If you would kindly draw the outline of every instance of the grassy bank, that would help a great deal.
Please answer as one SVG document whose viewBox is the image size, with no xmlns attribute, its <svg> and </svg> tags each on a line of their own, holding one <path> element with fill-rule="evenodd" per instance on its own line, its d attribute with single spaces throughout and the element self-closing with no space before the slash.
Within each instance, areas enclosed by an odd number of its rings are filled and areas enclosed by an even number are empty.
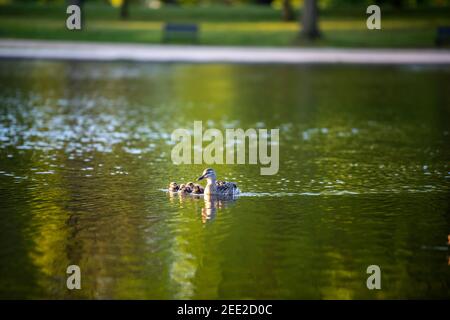
<svg viewBox="0 0 450 320">
<path fill-rule="evenodd" d="M 440 25 L 450 25 L 450 12 L 449 8 L 437 9 L 398 11 L 384 10 L 382 14 L 382 30 L 367 30 L 365 8 L 354 9 L 328 10 L 320 13 L 320 27 L 324 37 L 313 43 L 305 43 L 299 40 L 299 24 L 295 22 L 283 22 L 280 18 L 281 13 L 271 8 L 251 6 L 233 7 L 210 7 L 164 8 L 156 10 L 135 6 L 130 9 L 130 18 L 126 21 L 120 20 L 117 8 L 99 4 L 88 4 L 85 8 L 84 30 L 80 31 L 68 31 L 65 27 L 66 14 L 64 6 L 17 5 L 0 7 L 0 38 L 17 38 L 59 40 L 69 40 L 150 43 L 161 43 L 163 24 L 168 21 L 182 21 L 199 23 L 201 28 L 199 43 L 207 45 L 296 46 L 373 47 L 433 47 L 436 29 Z"/>
</svg>

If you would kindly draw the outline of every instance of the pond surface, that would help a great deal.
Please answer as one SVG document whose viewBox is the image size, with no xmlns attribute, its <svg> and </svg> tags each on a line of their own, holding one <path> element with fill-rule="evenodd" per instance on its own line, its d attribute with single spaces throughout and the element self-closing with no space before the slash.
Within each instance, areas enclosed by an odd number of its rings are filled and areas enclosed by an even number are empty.
<svg viewBox="0 0 450 320">
<path fill-rule="evenodd" d="M 450 262 L 447 241 L 450 230 L 450 68 L 408 66 L 396 67 L 187 64 L 153 64 L 25 61 L 1 60 L 0 70 L 0 298 L 112 298 L 116 299 L 313 298 L 326 299 L 377 298 L 450 298 Z M 170 157 L 173 146 L 170 135 L 175 128 L 193 129 L 194 120 L 202 120 L 205 128 L 280 128 L 280 167 L 277 176 L 260 176 L 260 165 L 213 165 L 220 179 L 235 181 L 244 194 L 234 201 L 222 202 L 209 209 L 203 199 L 171 197 L 163 191 L 169 182 L 193 181 L 208 165 L 174 165 Z M 80 265 L 82 290 L 69 291 L 66 287 L 66 268 L 72 264 Z M 368 265 L 379 265 L 382 273 L 382 290 L 367 290 Z"/>
</svg>

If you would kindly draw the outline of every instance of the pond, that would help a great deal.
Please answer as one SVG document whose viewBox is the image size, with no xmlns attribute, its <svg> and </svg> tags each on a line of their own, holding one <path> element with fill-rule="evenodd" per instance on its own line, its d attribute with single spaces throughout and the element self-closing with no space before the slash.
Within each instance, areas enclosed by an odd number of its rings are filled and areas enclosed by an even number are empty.
<svg viewBox="0 0 450 320">
<path fill-rule="evenodd" d="M 153 64 L 118 62 L 112 63 L 0 60 L 0 298 L 189 299 L 317 299 L 450 298 L 450 262 L 447 242 L 450 231 L 450 89 L 450 67 L 318 65 Z M 260 165 L 173 164 L 171 132 L 178 128 L 192 129 L 195 121 L 202 121 L 204 128 L 258 128 L 279 128 L 279 172 L 274 175 L 260 175 Z M 211 207 L 201 198 L 170 196 L 164 191 L 170 181 L 194 181 L 206 167 L 214 167 L 219 178 L 237 183 L 243 194 L 233 201 L 223 201 Z M 381 290 L 367 290 L 367 269 L 369 265 L 379 265 L 381 272 Z M 81 290 L 68 290 L 66 268 L 74 264 L 81 268 Z"/>
</svg>

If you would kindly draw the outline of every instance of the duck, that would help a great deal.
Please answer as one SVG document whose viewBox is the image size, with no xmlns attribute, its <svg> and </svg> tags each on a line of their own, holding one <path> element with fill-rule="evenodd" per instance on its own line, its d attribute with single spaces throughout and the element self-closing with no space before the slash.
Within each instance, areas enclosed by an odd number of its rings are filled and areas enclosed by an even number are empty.
<svg viewBox="0 0 450 320">
<path fill-rule="evenodd" d="M 193 192 L 191 193 L 196 194 L 202 194 L 204 193 L 204 189 L 201 185 L 197 184 L 195 184 L 193 188 Z"/>
<path fill-rule="evenodd" d="M 204 195 L 207 196 L 215 195 L 220 196 L 234 196 L 239 194 L 240 190 L 234 182 L 228 182 L 217 180 L 215 171 L 211 168 L 208 168 L 203 171 L 202 175 L 196 180 L 199 181 L 205 179 L 207 180 L 207 184 L 204 190 Z"/>
<path fill-rule="evenodd" d="M 194 189 L 195 185 L 193 182 L 189 182 L 186 184 L 192 191 Z"/>
<path fill-rule="evenodd" d="M 178 190 L 179 193 L 182 194 L 187 194 L 192 192 L 192 190 L 189 185 L 185 184 L 181 184 Z"/>
<path fill-rule="evenodd" d="M 169 185 L 169 189 L 168 187 L 169 192 L 175 193 L 173 192 L 178 192 L 179 188 L 178 184 L 175 182 L 171 182 Z"/>
</svg>

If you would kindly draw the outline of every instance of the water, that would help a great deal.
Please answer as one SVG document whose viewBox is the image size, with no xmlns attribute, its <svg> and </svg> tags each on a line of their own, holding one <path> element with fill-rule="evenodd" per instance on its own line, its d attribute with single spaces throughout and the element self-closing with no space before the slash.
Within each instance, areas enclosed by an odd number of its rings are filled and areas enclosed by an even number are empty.
<svg viewBox="0 0 450 320">
<path fill-rule="evenodd" d="M 378 298 L 450 298 L 450 263 L 447 243 L 449 234 L 450 140 L 450 68 L 407 66 L 402 67 L 149 64 L 27 61 L 2 60 L 0 69 L 0 298 L 133 298 L 137 299 L 222 298 Z M 259 165 L 213 165 L 220 178 L 237 182 L 243 194 L 236 200 L 210 204 L 202 199 L 171 197 L 162 191 L 170 181 L 193 181 L 208 165 L 173 165 L 169 157 L 173 146 L 169 135 L 177 127 L 193 129 L 193 120 L 202 120 L 204 128 L 280 128 L 280 170 L 276 176 L 260 176 Z M 66 267 L 72 264 L 80 265 L 82 275 L 82 290 L 69 291 L 66 287 Z M 366 287 L 366 267 L 379 264 L 382 272 L 382 290 L 369 291 Z"/>
</svg>

